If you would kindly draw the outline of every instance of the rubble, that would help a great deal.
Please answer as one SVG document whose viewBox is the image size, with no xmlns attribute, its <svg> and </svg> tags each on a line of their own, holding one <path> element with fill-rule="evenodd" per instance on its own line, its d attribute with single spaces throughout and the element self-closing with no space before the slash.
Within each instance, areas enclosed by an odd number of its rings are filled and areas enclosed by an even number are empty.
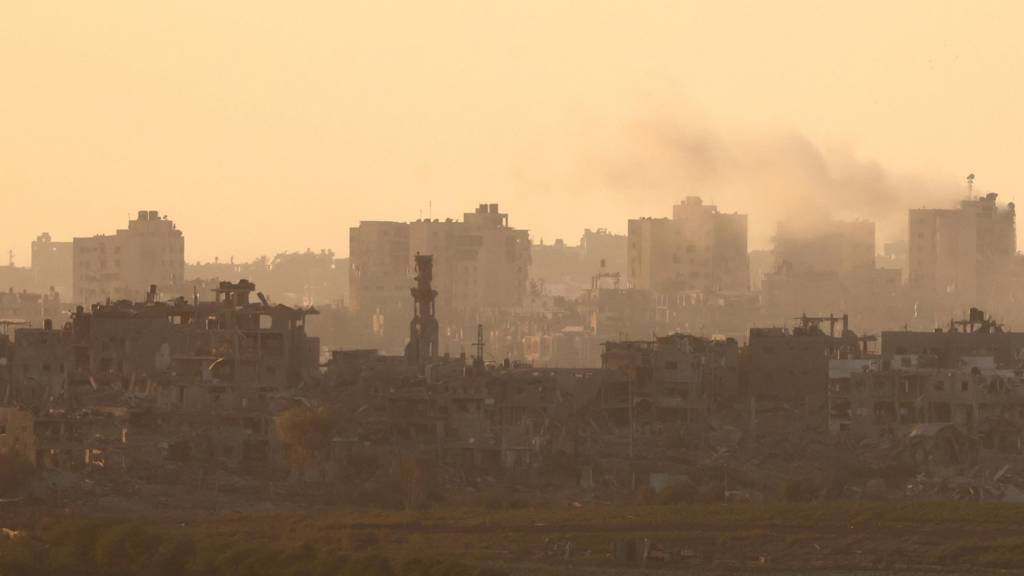
<svg viewBox="0 0 1024 576">
<path fill-rule="evenodd" d="M 190 486 L 198 494 L 315 493 L 327 499 L 414 508 L 450 501 L 512 507 L 539 500 L 567 504 L 609 500 L 667 504 L 676 502 L 920 498 L 1014 500 L 1022 498 L 1016 460 L 1024 456 L 1024 338 L 977 309 L 940 331 L 890 330 L 876 336 L 854 332 L 849 314 L 800 312 L 793 326 L 754 325 L 738 336 L 657 330 L 707 320 L 740 328 L 719 313 L 759 306 L 742 284 L 745 216 L 724 214 L 692 197 L 678 206 L 673 220 L 631 222 L 651 233 L 699 224 L 719 235 L 673 239 L 684 258 L 677 263 L 639 254 L 627 243 L 626 276 L 601 266 L 576 300 L 556 299 L 526 287 L 525 231 L 512 229 L 496 205 L 482 205 L 461 222 L 365 223 L 353 231 L 353 312 L 383 347 L 331 349 L 306 330 L 319 308 L 276 304 L 248 280 L 216 282 L 209 300 L 181 295 L 168 299 L 152 284 L 142 300 L 112 299 L 77 308 L 62 325 L 20 326 L 0 341 L 4 395 L 0 415 L 0 453 L 21 455 L 42 473 L 36 492 L 62 498 L 85 494 L 95 499 L 133 495 L 172 507 L 175 496 L 166 486 Z M 866 223 L 829 235 L 831 256 L 823 259 L 797 238 L 779 238 L 777 271 L 823 269 L 849 280 L 872 267 Z M 135 230 L 181 237 L 174 225 L 145 211 Z M 485 287 L 459 284 L 464 274 L 450 259 L 459 258 Z M 413 247 L 433 247 L 437 254 L 415 254 L 413 280 L 406 271 Z M 697 259 L 698 251 L 732 256 L 711 265 Z M 401 339 L 394 336 L 395 315 L 404 315 Z"/>
</svg>

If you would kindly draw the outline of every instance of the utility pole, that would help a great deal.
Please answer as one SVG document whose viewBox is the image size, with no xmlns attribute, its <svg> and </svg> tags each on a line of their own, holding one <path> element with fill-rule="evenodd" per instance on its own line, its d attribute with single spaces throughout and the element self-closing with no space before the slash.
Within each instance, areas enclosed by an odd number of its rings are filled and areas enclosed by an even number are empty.
<svg viewBox="0 0 1024 576">
<path fill-rule="evenodd" d="M 633 395 L 632 391 L 633 383 L 633 377 L 630 377 L 627 388 L 628 409 L 629 431 L 629 455 L 631 482 L 631 489 L 636 490 L 636 476 L 634 466 L 634 435 L 635 431 L 633 409 Z"/>
<path fill-rule="evenodd" d="M 632 379 L 630 379 L 627 386 L 628 415 L 629 429 L 629 457 L 632 462 L 634 455 L 634 429 L 633 408 L 632 385 Z"/>
</svg>

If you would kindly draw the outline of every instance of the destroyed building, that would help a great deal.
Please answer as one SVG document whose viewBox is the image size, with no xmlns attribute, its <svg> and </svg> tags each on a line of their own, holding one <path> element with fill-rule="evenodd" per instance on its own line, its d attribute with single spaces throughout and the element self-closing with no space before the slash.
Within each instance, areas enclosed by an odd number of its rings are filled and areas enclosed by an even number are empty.
<svg viewBox="0 0 1024 576">
<path fill-rule="evenodd" d="M 863 353 L 863 340 L 850 329 L 848 316 L 831 315 L 827 317 L 800 316 L 799 325 L 790 330 L 782 328 L 751 328 L 746 361 L 749 391 L 756 410 L 767 409 L 773 404 L 784 403 L 797 408 L 808 418 L 824 425 L 826 419 L 824 413 L 831 360 L 857 358 Z M 828 324 L 827 333 L 822 324 Z"/>
<path fill-rule="evenodd" d="M 189 284 L 225 281 L 234 281 L 245 278 L 257 284 L 268 294 L 274 294 L 275 301 L 292 306 L 337 306 L 348 301 L 349 289 L 349 264 L 347 258 L 336 258 L 334 251 L 323 249 L 318 251 L 308 250 L 300 252 L 281 252 L 271 258 L 261 257 L 247 262 L 221 261 L 186 263 L 185 270 L 186 290 Z"/>
<path fill-rule="evenodd" d="M 592 276 L 596 273 L 618 274 L 624 278 L 626 274 L 626 265 L 628 238 L 624 235 L 613 234 L 604 229 L 593 230 L 586 229 L 577 245 L 570 245 L 560 239 L 549 244 L 534 242 L 531 248 L 531 263 L 529 269 L 530 281 L 538 289 L 555 296 L 574 298 L 582 291 L 590 288 Z"/>
<path fill-rule="evenodd" d="M 103 470 L 105 474 L 144 474 L 152 470 L 170 470 L 185 462 L 263 474 L 273 473 L 272 458 L 283 462 L 282 450 L 277 447 L 272 422 L 274 414 L 296 401 L 289 396 L 299 388 L 320 382 L 318 341 L 304 334 L 305 319 L 317 311 L 272 304 L 246 280 L 220 283 L 211 300 L 158 301 L 153 286 L 144 302 L 117 301 L 78 308 L 64 327 L 55 327 L 47 320 L 42 327 L 16 329 L 13 344 L 3 351 L 10 378 L 5 388 L 4 404 L 18 410 L 0 412 L 0 422 L 18 417 L 19 446 L 31 446 L 36 467 L 69 471 Z M 0 450 L 13 450 L 14 436 L 0 431 Z"/>
<path fill-rule="evenodd" d="M 587 357 L 597 361 L 600 344 L 607 341 L 643 339 L 656 331 L 655 304 L 655 295 L 651 291 L 621 287 L 617 285 L 608 286 L 601 283 L 600 278 L 595 277 L 593 287 L 579 297 L 579 308 L 586 322 L 585 326 L 591 342 L 592 351 Z"/>
<path fill-rule="evenodd" d="M 973 437 L 982 437 L 985 447 L 1003 452 L 1022 453 L 1022 424 L 1024 420 L 1024 381 L 1014 370 L 1000 370 L 991 365 L 942 369 L 932 365 L 908 365 L 880 367 L 876 365 L 852 371 L 843 379 L 832 380 L 829 403 L 830 430 L 835 433 L 850 433 L 862 438 L 875 438 L 894 435 L 898 430 L 919 424 L 952 424 Z"/>
<path fill-rule="evenodd" d="M 266 391 L 292 388 L 318 375 L 319 343 L 304 334 L 305 318 L 316 309 L 299 309 L 249 300 L 256 286 L 244 280 L 235 284 L 224 282 L 215 292 L 215 300 L 158 302 L 154 286 L 146 302 L 115 301 L 109 304 L 95 304 L 88 310 L 80 306 L 65 327 L 22 328 L 15 332 L 14 354 L 11 360 L 13 389 L 21 394 L 20 402 L 65 394 L 67 386 L 82 385 L 153 386 L 165 382 L 178 391 L 178 401 L 184 403 L 184 385 L 218 383 L 214 388 L 243 386 Z"/>
<path fill-rule="evenodd" d="M 955 368 L 971 358 L 991 358 L 997 366 L 1012 370 L 1024 367 L 1024 333 L 1008 331 L 981 310 L 972 307 L 967 318 L 950 322 L 948 328 L 929 331 L 895 330 L 883 331 L 881 335 L 882 355 L 887 362 L 898 365 L 904 362 L 932 362 L 935 366 L 943 368 Z"/>
<path fill-rule="evenodd" d="M 184 236 L 171 220 L 155 211 L 139 211 L 137 218 L 129 221 L 127 229 L 120 229 L 115 234 L 74 238 L 73 243 L 72 271 L 73 275 L 73 303 L 86 306 L 109 300 L 141 300 L 152 284 L 168 288 L 176 286 L 184 281 Z"/>
<path fill-rule="evenodd" d="M 602 368 L 622 375 L 620 380 L 609 374 L 602 389 L 602 405 L 609 411 L 615 406 L 622 407 L 614 416 L 619 420 L 637 420 L 684 425 L 705 422 L 711 409 L 720 401 L 731 399 L 739 392 L 739 378 L 738 343 L 733 340 L 716 341 L 683 334 L 675 334 L 651 340 L 606 342 L 602 358 Z"/>
<path fill-rule="evenodd" d="M 0 321 L 15 325 L 40 326 L 45 318 L 56 319 L 61 319 L 64 314 L 64 307 L 57 292 L 34 293 L 26 291 L 16 292 L 12 287 L 5 292 L 0 292 Z"/>
<path fill-rule="evenodd" d="M 953 426 L 969 437 L 981 439 L 980 449 L 1013 454 L 1024 453 L 1024 386 L 1020 360 L 1024 347 L 1024 334 L 1007 331 L 978 309 L 972 309 L 966 319 L 951 322 L 948 329 L 916 332 L 907 330 L 883 332 L 881 354 L 859 366 L 849 366 L 845 373 L 832 369 L 829 391 L 829 422 L 832 433 L 847 433 L 864 439 L 891 436 L 912 426 Z"/>
</svg>

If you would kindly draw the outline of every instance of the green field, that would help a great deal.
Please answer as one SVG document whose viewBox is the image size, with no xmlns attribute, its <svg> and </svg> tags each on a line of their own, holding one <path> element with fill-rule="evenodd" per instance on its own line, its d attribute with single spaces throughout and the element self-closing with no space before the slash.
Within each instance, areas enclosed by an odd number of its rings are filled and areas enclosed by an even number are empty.
<svg viewBox="0 0 1024 576">
<path fill-rule="evenodd" d="M 1024 506 L 949 502 L 830 502 L 799 504 L 696 504 L 665 506 L 600 505 L 554 509 L 448 509 L 421 511 L 327 511 L 316 513 L 126 520 L 115 518 L 31 515 L 14 538 L 0 538 L 0 576 L 63 575 L 301 575 L 390 574 L 394 575 L 624 573 L 643 570 L 678 572 L 914 572 L 977 573 L 1024 568 Z"/>
</svg>

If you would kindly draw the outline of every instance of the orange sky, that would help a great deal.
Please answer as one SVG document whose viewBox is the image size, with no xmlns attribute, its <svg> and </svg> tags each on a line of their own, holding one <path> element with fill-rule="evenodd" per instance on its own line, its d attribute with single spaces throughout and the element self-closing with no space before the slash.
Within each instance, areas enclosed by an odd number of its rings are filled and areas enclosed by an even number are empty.
<svg viewBox="0 0 1024 576">
<path fill-rule="evenodd" d="M 515 226 L 529 228 L 534 237 L 576 239 L 585 226 L 624 231 L 627 217 L 671 214 L 670 204 L 689 193 L 712 197 L 725 209 L 751 212 L 751 246 L 767 245 L 774 218 L 798 212 L 807 200 L 846 216 L 887 218 L 884 234 L 895 235 L 907 204 L 947 205 L 969 171 L 978 174 L 978 186 L 1011 200 L 1024 182 L 1016 163 L 1024 134 L 1024 40 L 1019 32 L 1024 4 L 1017 2 L 523 2 L 263 2 L 259 1 L 173 2 L 129 0 L 89 2 L 3 2 L 0 9 L 0 188 L 8 200 L 0 248 L 15 250 L 17 263 L 27 265 L 29 241 L 42 230 L 60 239 L 113 231 L 141 208 L 168 213 L 185 232 L 189 261 L 325 247 L 347 254 L 347 228 L 362 219 L 414 220 L 419 214 L 457 217 L 480 202 L 500 202 Z M 890 216 L 876 211 L 877 198 L 891 198 Z"/>
</svg>

